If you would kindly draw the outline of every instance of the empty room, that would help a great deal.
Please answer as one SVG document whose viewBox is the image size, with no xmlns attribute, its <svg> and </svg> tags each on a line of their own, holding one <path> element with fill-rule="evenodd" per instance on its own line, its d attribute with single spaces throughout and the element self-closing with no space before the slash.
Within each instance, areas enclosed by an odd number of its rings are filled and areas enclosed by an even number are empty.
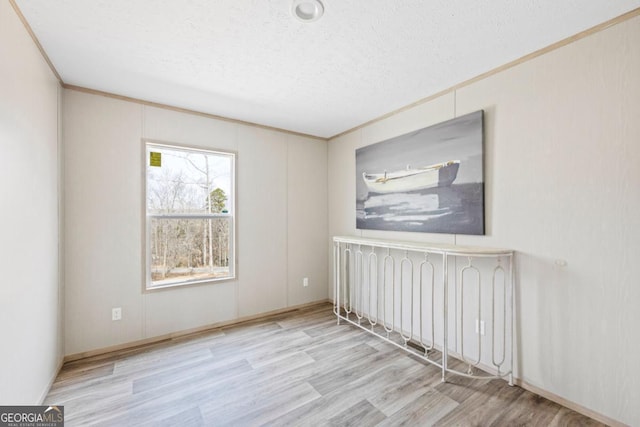
<svg viewBox="0 0 640 427">
<path fill-rule="evenodd" d="M 0 272 L 0 426 L 261 426 L 387 426 L 640 425 L 640 377 L 638 370 L 640 317 L 640 183 L 640 0 L 538 1 L 207 0 L 0 0 Z"/>
</svg>

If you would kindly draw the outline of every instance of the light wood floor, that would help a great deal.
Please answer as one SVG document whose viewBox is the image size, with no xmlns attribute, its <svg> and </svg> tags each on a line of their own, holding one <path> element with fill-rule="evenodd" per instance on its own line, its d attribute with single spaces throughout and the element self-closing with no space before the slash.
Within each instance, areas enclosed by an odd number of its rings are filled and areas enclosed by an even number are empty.
<svg viewBox="0 0 640 427">
<path fill-rule="evenodd" d="M 448 383 L 440 383 L 440 370 L 419 360 L 363 331 L 348 325 L 337 325 L 330 305 L 326 304 L 257 321 L 65 364 L 46 399 L 46 404 L 64 405 L 66 426 L 104 425 L 123 426 L 237 426 L 270 425 L 317 426 L 326 425 L 349 426 L 425 426 L 429 425 L 492 426 L 583 426 L 600 424 L 575 412 L 500 380 L 474 380 L 452 377 Z"/>
</svg>

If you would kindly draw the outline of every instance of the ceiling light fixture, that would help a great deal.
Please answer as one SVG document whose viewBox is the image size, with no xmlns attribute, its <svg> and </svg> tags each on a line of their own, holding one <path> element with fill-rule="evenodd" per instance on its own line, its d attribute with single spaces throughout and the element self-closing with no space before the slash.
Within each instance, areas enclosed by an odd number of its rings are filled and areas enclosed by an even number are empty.
<svg viewBox="0 0 640 427">
<path fill-rule="evenodd" d="M 298 19 L 303 22 L 312 22 L 316 21 L 321 18 L 324 12 L 324 7 L 320 0 L 293 0 L 292 8 L 292 12 L 294 16 Z"/>
</svg>

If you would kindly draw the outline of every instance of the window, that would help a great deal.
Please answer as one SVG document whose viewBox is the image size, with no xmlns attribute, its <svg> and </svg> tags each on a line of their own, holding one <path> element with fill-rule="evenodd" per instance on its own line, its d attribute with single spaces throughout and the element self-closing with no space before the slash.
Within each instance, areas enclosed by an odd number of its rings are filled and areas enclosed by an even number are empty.
<svg viewBox="0 0 640 427">
<path fill-rule="evenodd" d="M 235 278 L 234 264 L 235 172 L 235 154 L 226 152 L 205 150 L 146 142 L 146 288 L 151 289 Z"/>
</svg>

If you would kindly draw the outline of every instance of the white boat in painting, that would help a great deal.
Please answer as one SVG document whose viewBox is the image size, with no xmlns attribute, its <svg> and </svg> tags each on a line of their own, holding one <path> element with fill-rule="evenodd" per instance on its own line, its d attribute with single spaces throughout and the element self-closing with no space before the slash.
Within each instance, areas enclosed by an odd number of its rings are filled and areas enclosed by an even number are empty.
<svg viewBox="0 0 640 427">
<path fill-rule="evenodd" d="M 445 162 L 436 164 L 420 168 L 410 168 L 408 165 L 406 170 L 380 173 L 363 173 L 363 178 L 370 193 L 378 193 L 382 194 L 386 193 L 407 192 L 437 187 L 443 187 L 450 186 L 456 178 L 460 164 L 460 160 L 452 160 Z"/>
</svg>

